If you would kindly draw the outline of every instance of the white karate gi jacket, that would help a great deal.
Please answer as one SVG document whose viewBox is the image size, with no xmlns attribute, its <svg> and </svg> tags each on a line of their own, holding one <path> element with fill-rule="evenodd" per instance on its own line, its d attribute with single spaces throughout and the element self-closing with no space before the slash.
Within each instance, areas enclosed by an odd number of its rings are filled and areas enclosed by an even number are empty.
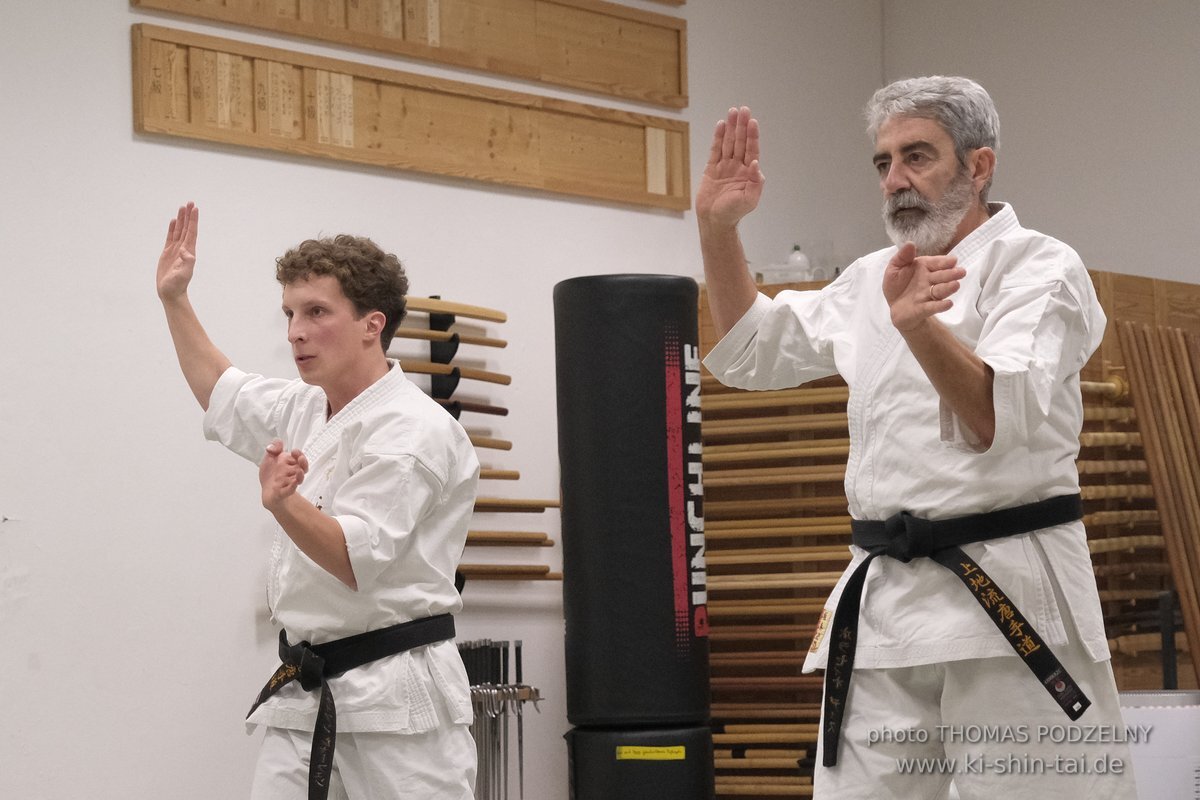
<svg viewBox="0 0 1200 800">
<path fill-rule="evenodd" d="M 763 295 L 704 360 L 711 372 L 728 385 L 763 390 L 790 387 L 837 373 L 847 382 L 850 449 L 845 481 L 850 514 L 857 519 L 882 520 L 902 510 L 933 520 L 1011 507 L 1078 491 L 1077 457 L 1083 414 L 1077 375 L 1100 341 L 1107 321 L 1079 256 L 1065 244 L 1020 225 L 1010 205 L 991 204 L 992 216 L 951 251 L 966 272 L 951 308 L 937 318 L 994 370 L 995 439 L 985 450 L 966 426 L 944 405 L 892 322 L 882 288 L 883 271 L 897 249 L 893 247 L 864 256 L 820 292 L 781 292 L 773 301 Z M 929 558 L 907 563 L 880 557 L 870 565 L 863 593 L 855 668 L 899 667 L 1016 653 L 955 575 Z M 1070 613 L 1090 656 L 1099 662 L 1109 656 L 1095 580 L 1081 521 L 1032 533 L 963 547 L 1017 606 L 1050 646 L 1065 642 L 1064 613 Z M 825 604 L 829 621 L 847 578 L 867 553 L 852 545 L 852 561 Z M 828 647 L 820 629 L 804 665 L 805 672 L 825 667 Z"/>
<path fill-rule="evenodd" d="M 462 603 L 453 585 L 475 499 L 479 464 L 466 432 L 450 414 L 408 380 L 398 364 L 328 420 L 325 392 L 298 380 L 268 379 L 230 367 L 216 383 L 204 421 L 205 435 L 258 465 L 270 440 L 280 438 L 286 448 L 302 448 L 310 467 L 298 493 L 340 522 L 359 590 L 353 591 L 302 553 L 280 527 L 276 531 L 269 564 L 267 598 L 274 620 L 286 630 L 290 642 L 321 643 L 423 617 L 460 611 Z M 470 723 L 472 716 L 468 679 L 455 643 L 444 642 L 377 660 L 328 681 L 337 706 L 338 732 L 424 733 L 443 723 Z M 320 693 L 306 692 L 294 681 L 255 710 L 248 723 L 312 731 Z"/>
</svg>

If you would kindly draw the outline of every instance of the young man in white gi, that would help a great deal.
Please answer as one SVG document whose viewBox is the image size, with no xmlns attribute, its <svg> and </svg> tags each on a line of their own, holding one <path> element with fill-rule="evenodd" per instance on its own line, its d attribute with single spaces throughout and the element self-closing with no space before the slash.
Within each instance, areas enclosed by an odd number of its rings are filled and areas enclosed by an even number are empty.
<svg viewBox="0 0 1200 800">
<path fill-rule="evenodd" d="M 1106 321 L 1078 254 L 1059 241 L 1020 226 L 1012 206 L 986 201 L 996 162 L 998 118 L 988 93 L 968 79 L 935 77 L 897 82 L 878 91 L 866 108 L 887 233 L 896 246 L 863 256 L 820 292 L 782 292 L 773 301 L 757 292 L 742 251 L 736 224 L 757 206 L 763 189 L 758 125 L 744 106 L 718 123 L 696 203 L 707 288 L 719 341 L 705 363 L 724 383 L 754 390 L 788 387 L 837 373 L 848 383 L 850 449 L 845 484 L 855 537 L 851 564 L 831 594 L 805 664 L 805 672 L 827 667 L 815 798 L 946 798 L 952 780 L 961 797 L 1133 798 L 1135 787 L 1124 734 L 1092 566 L 1080 516 L 1075 460 L 1083 414 L 1077 374 L 1100 342 Z M 912 767 L 920 757 L 955 759 Z"/>
<path fill-rule="evenodd" d="M 263 504 L 279 524 L 270 558 L 267 601 L 281 628 L 281 666 L 256 703 L 248 722 L 267 727 L 251 796 L 257 800 L 313 797 L 454 799 L 472 798 L 476 764 L 468 680 L 453 638 L 452 615 L 462 607 L 454 581 L 474 503 L 479 464 L 467 434 L 449 414 L 412 384 L 384 353 L 404 314 L 408 281 L 398 260 L 367 239 L 345 236 L 303 243 L 277 260 L 287 332 L 301 380 L 270 379 L 240 371 L 212 344 L 190 303 L 187 292 L 195 266 L 198 211 L 190 202 L 171 222 L 157 272 L 157 288 L 185 379 L 205 412 L 204 434 L 258 465 Z"/>
</svg>

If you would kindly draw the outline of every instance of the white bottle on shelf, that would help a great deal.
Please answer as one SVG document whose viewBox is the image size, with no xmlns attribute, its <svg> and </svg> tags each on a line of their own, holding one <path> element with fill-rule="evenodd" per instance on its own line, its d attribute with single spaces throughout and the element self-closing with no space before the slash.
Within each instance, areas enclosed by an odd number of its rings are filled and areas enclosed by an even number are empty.
<svg viewBox="0 0 1200 800">
<path fill-rule="evenodd" d="M 788 270 L 796 274 L 795 280 L 805 281 L 812 279 L 812 272 L 809 258 L 803 253 L 799 244 L 796 244 L 787 259 Z"/>
</svg>

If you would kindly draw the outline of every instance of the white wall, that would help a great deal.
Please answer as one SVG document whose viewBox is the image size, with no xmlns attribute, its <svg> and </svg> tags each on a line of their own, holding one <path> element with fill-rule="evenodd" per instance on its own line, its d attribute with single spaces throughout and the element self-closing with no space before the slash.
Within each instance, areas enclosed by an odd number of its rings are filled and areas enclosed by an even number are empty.
<svg viewBox="0 0 1200 800">
<path fill-rule="evenodd" d="M 0 34 L 0 136 L 5 151 L 0 192 L 0 769 L 0 796 L 25 799 L 243 797 L 257 750 L 239 720 L 274 664 L 274 634 L 261 606 L 267 528 L 252 467 L 201 438 L 199 413 L 178 372 L 153 289 L 152 272 L 169 217 L 180 202 L 195 200 L 202 208 L 199 263 L 193 298 L 214 339 L 237 364 L 272 374 L 293 375 L 272 274 L 273 258 L 301 238 L 344 231 L 370 235 L 401 256 L 412 274 L 413 291 L 506 309 L 508 349 L 480 363 L 513 375 L 513 386 L 490 394 L 513 410 L 503 421 L 472 427 L 515 441 L 515 450 L 490 461 L 523 472 L 519 485 L 492 484 L 489 493 L 528 497 L 557 497 L 551 290 L 564 277 L 608 272 L 698 273 L 693 216 L 253 152 L 132 133 L 128 26 L 146 21 L 371 63 L 654 113 L 653 109 L 132 10 L 118 2 L 9 0 Z M 783 258 L 792 241 L 823 226 L 831 246 L 849 254 L 880 241 L 856 113 L 882 73 L 879 2 L 691 1 L 678 12 L 688 18 L 691 106 L 678 116 L 691 122 L 693 176 L 702 168 L 712 124 L 735 102 L 755 105 L 770 143 L 763 163 L 772 181 L 762 211 L 746 229 L 747 249 L 757 263 Z M 527 796 L 543 800 L 566 797 L 565 721 L 560 585 L 472 585 L 460 636 L 524 639 L 527 680 L 541 687 L 548 700 L 527 721 Z M 556 513 L 519 524 L 559 534 Z"/>
<path fill-rule="evenodd" d="M 369 234 L 406 260 L 417 292 L 506 309 L 508 349 L 481 362 L 514 376 L 513 386 L 491 394 L 513 410 L 504 420 L 474 427 L 516 442 L 494 465 L 522 470 L 520 484 L 487 486 L 491 494 L 557 496 L 551 290 L 557 281 L 577 275 L 626 271 L 698 274 L 693 216 L 134 135 L 131 130 L 129 24 L 146 21 L 279 45 L 261 34 L 131 11 L 119 2 L 9 0 L 0 35 L 0 143 L 0 592 L 0 795 L 24 799 L 238 797 L 248 784 L 256 748 L 238 722 L 273 663 L 273 632 L 261 609 L 266 527 L 252 468 L 200 438 L 198 410 L 179 377 L 150 277 L 169 215 L 188 198 L 204 209 L 195 302 L 215 339 L 238 364 L 273 374 L 293 375 L 279 313 L 272 259 L 301 238 L 343 231 Z M 734 102 L 749 104 L 762 122 L 767 189 L 761 209 L 742 226 L 748 255 L 756 265 L 781 260 L 794 241 L 811 242 L 844 261 L 884 243 L 859 108 L 882 79 L 934 71 L 978 77 L 996 96 L 1005 127 L 995 196 L 1015 202 L 1025 222 L 1071 242 L 1094 267 L 1194 281 L 1200 157 L 1190 143 L 1199 119 L 1200 5 L 1188 0 L 1155 3 L 908 0 L 688 0 L 691 106 L 677 116 L 690 122 L 693 189 L 706 157 L 712 126 Z M 549 698 L 527 721 L 527 796 L 540 800 L 566 797 L 565 716 L 559 585 L 472 585 L 460 623 L 462 637 L 523 638 L 528 676 Z M 288 48 L 652 113 L 654 109 L 285 39 Z M 559 537 L 556 513 L 527 521 Z"/>
<path fill-rule="evenodd" d="M 1200 248 L 1200 158 L 1194 141 L 1200 120 L 1200 7 L 1196 0 L 1133 2 L 1121 0 L 1007 0 L 1003 3 L 980 0 L 906 0 L 884 3 L 885 77 L 889 80 L 920 74 L 963 74 L 979 80 L 992 94 L 1001 116 L 1001 149 L 992 198 L 1012 201 L 1023 223 L 1072 244 L 1090 268 L 1191 282 L 1200 280 L 1195 257 Z"/>
</svg>

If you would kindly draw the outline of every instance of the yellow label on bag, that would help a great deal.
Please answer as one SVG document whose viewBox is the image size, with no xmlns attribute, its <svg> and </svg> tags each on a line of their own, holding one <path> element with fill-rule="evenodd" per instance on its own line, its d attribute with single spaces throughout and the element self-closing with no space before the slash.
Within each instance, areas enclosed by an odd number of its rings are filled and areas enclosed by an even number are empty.
<svg viewBox="0 0 1200 800">
<path fill-rule="evenodd" d="M 616 760 L 646 760 L 651 761 L 674 760 L 685 760 L 686 754 L 686 746 L 681 745 L 677 746 L 616 746 Z"/>
</svg>

